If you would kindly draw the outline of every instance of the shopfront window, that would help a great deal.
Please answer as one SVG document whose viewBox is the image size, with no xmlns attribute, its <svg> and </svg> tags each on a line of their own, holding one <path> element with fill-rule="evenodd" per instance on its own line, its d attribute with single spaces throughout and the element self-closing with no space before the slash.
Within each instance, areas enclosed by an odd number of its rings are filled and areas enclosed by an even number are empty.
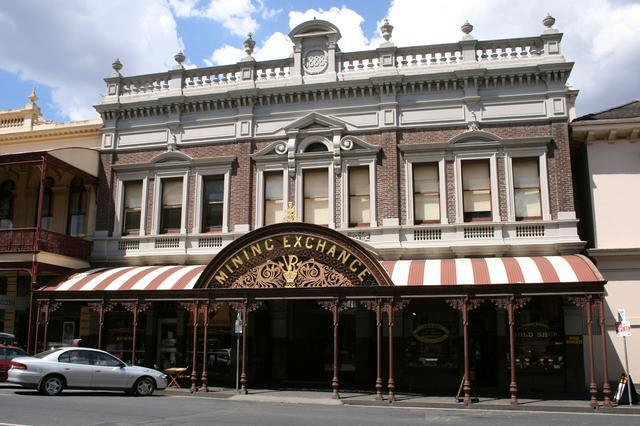
<svg viewBox="0 0 640 426">
<path fill-rule="evenodd" d="M 565 352 L 562 298 L 535 298 L 521 309 L 517 311 L 516 320 L 515 345 L 515 362 L 517 370 L 529 372 L 564 372 L 565 364 Z"/>
<path fill-rule="evenodd" d="M 447 369 L 457 370 L 459 361 L 459 313 L 442 302 L 419 301 L 411 303 L 403 312 L 404 318 L 404 351 L 405 365 L 408 371 L 431 371 Z"/>
</svg>

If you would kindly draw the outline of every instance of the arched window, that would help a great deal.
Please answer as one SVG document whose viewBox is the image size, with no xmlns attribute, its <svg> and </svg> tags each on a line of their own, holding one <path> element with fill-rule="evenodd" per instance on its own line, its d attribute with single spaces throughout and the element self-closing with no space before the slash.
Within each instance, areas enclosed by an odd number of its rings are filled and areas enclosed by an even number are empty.
<svg viewBox="0 0 640 426">
<path fill-rule="evenodd" d="M 323 143 L 319 142 L 314 142 L 309 145 L 305 150 L 305 152 L 327 152 L 328 150 L 327 146 Z"/>
<path fill-rule="evenodd" d="M 71 182 L 69 190 L 68 230 L 68 234 L 72 236 L 84 235 L 85 215 L 85 189 L 83 179 L 76 177 Z"/>
<path fill-rule="evenodd" d="M 0 187 L 0 229 L 7 229 L 13 227 L 14 205 L 14 199 L 15 183 L 11 180 L 5 180 Z"/>
<path fill-rule="evenodd" d="M 53 225 L 53 193 L 52 189 L 54 184 L 53 178 L 49 176 L 45 178 L 45 182 L 43 191 L 42 206 L 42 216 L 41 227 L 44 229 L 52 229 Z M 36 221 L 37 219 L 37 211 L 36 213 Z"/>
</svg>

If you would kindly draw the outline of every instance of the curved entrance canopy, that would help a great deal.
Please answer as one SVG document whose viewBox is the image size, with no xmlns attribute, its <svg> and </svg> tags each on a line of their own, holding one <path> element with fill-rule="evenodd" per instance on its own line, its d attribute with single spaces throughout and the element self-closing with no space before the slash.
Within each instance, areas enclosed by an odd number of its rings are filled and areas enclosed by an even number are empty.
<svg viewBox="0 0 640 426">
<path fill-rule="evenodd" d="M 357 242 L 329 228 L 305 223 L 281 223 L 260 228 L 243 236 L 223 249 L 204 270 L 193 288 L 313 288 L 322 287 L 393 286 L 391 279 L 377 259 Z"/>
</svg>

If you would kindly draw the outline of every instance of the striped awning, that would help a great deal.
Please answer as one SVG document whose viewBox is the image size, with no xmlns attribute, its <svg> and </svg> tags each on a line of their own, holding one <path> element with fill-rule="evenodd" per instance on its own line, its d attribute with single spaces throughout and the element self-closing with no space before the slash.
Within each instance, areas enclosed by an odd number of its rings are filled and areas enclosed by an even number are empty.
<svg viewBox="0 0 640 426">
<path fill-rule="evenodd" d="M 439 259 L 384 261 L 380 262 L 396 286 L 480 285 L 503 284 L 595 282 L 604 280 L 596 268 L 586 257 L 578 255 L 562 256 L 479 258 Z M 47 291 L 114 291 L 137 290 L 171 290 L 192 289 L 207 265 L 177 266 L 167 266 L 120 267 L 112 268 L 98 268 L 76 273 L 58 284 L 41 289 Z"/>
<path fill-rule="evenodd" d="M 102 290 L 111 291 L 138 290 L 176 290 L 193 288 L 204 269 L 207 265 L 177 266 L 166 266 L 121 267 L 111 268 L 97 268 L 74 274 L 64 281 L 53 286 L 45 288 L 42 290 L 55 291 L 98 291 Z"/>
<path fill-rule="evenodd" d="M 415 260 L 383 261 L 382 264 L 396 286 L 475 285 L 508 284 L 530 284 L 585 282 L 595 282 L 605 280 L 593 264 L 586 257 L 578 255 L 562 256 L 516 257 L 488 258 L 471 258 Z"/>
</svg>

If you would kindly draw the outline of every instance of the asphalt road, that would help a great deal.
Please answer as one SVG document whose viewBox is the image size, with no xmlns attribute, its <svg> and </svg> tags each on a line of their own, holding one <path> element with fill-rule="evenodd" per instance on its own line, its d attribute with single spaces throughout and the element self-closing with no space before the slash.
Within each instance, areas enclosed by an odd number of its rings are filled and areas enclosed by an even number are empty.
<svg viewBox="0 0 640 426">
<path fill-rule="evenodd" d="M 0 425 L 92 426 L 141 425 L 200 425 L 204 424 L 243 425 L 323 425 L 391 425 L 504 426 L 549 425 L 557 426 L 572 425 L 640 425 L 640 415 L 589 413 L 555 413 L 494 411 L 474 409 L 412 409 L 386 406 L 382 407 L 338 406 L 245 402 L 213 398 L 161 394 L 145 398 L 126 396 L 122 393 L 67 391 L 57 397 L 42 396 L 33 391 L 0 386 Z"/>
</svg>

